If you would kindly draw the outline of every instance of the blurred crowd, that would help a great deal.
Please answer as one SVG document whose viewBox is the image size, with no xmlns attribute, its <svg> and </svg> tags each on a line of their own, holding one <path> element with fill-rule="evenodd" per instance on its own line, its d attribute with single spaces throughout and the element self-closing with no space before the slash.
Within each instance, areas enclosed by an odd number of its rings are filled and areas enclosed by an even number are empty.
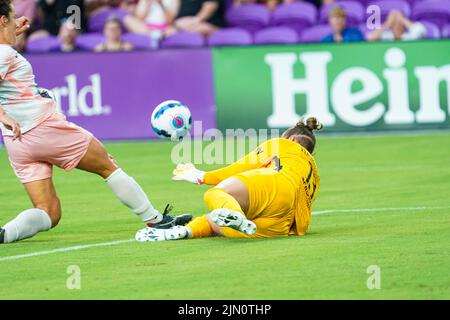
<svg viewBox="0 0 450 320">
<path fill-rule="evenodd" d="M 54 36 L 58 38 L 61 46 L 51 51 L 68 52 L 79 51 L 84 49 L 77 46 L 76 39 L 80 33 L 92 32 L 89 28 L 89 20 L 112 8 L 121 8 L 126 14 L 122 16 L 109 16 L 102 25 L 104 42 L 96 45 L 94 51 L 126 51 L 133 50 L 133 45 L 123 39 L 123 33 L 135 33 L 148 36 L 151 41 L 158 41 L 182 31 L 196 32 L 207 36 L 226 26 L 225 12 L 227 7 L 238 7 L 250 4 L 262 4 L 271 10 L 276 9 L 280 4 L 296 2 L 294 0 L 147 0 L 12 0 L 18 16 L 28 16 L 31 20 L 31 27 L 29 32 L 18 39 L 17 50 L 25 52 L 28 42 L 44 37 Z M 357 28 L 347 26 L 346 10 L 338 6 L 329 11 L 328 23 L 332 31 L 323 38 L 322 42 L 340 42 L 390 40 L 410 40 L 425 37 L 426 29 L 420 22 L 412 22 L 399 11 L 393 10 L 385 20 L 381 28 L 365 35 Z M 318 8 L 334 2 L 334 0 L 303 0 L 311 3 Z M 74 19 L 74 13 L 80 15 Z"/>
<path fill-rule="evenodd" d="M 18 16 L 28 16 L 31 20 L 31 29 L 29 33 L 21 37 L 17 44 L 17 50 L 25 51 L 27 41 L 51 35 L 56 36 L 61 40 L 60 52 L 67 52 L 81 50 L 76 44 L 75 40 L 79 33 L 89 32 L 88 23 L 89 19 L 105 10 L 112 8 L 122 8 L 129 14 L 123 17 L 112 16 L 107 19 L 102 30 L 106 41 L 96 47 L 94 51 L 127 51 L 133 49 L 132 45 L 122 40 L 122 33 L 127 32 L 144 34 L 153 39 L 159 40 L 164 37 L 171 35 L 181 30 L 186 31 L 198 32 L 207 35 L 225 26 L 225 5 L 223 0 L 40 0 L 36 1 L 30 0 L 12 0 Z M 76 9 L 72 6 L 79 8 L 80 18 L 80 26 L 77 26 L 73 18 Z"/>
</svg>

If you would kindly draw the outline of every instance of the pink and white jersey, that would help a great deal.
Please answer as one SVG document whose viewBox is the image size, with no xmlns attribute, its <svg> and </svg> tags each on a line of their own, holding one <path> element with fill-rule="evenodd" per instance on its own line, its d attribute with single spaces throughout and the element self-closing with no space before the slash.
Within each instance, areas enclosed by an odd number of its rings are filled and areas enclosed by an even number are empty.
<svg viewBox="0 0 450 320">
<path fill-rule="evenodd" d="M 53 114 L 56 110 L 56 103 L 51 99 L 42 97 L 39 93 L 31 65 L 25 58 L 8 45 L 0 44 L 0 107 L 4 109 L 6 113 L 20 124 L 22 133 L 25 133 L 37 126 Z M 0 123 L 1 130 L 4 136 L 11 136 L 14 134 Z"/>
</svg>

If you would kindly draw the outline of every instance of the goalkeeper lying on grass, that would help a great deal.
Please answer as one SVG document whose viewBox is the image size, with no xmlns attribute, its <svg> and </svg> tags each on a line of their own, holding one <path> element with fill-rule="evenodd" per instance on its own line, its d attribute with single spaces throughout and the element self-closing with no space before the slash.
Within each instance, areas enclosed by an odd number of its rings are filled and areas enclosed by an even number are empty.
<svg viewBox="0 0 450 320">
<path fill-rule="evenodd" d="M 266 141 L 255 150 L 237 162 L 227 167 L 209 172 L 200 171 L 191 164 L 180 164 L 174 171 L 174 180 L 183 180 L 198 184 L 206 184 L 216 186 L 205 193 L 204 200 L 211 212 L 194 220 L 185 226 L 177 226 L 164 230 L 149 227 L 141 230 L 136 234 L 136 241 L 158 241 L 219 236 L 234 238 L 262 238 L 292 235 L 304 235 L 310 223 L 312 204 L 316 197 L 319 189 L 319 177 L 316 165 L 312 155 L 316 141 L 313 131 L 322 129 L 322 125 L 314 118 L 308 118 L 305 123 L 301 121 L 283 133 L 282 137 Z"/>
</svg>

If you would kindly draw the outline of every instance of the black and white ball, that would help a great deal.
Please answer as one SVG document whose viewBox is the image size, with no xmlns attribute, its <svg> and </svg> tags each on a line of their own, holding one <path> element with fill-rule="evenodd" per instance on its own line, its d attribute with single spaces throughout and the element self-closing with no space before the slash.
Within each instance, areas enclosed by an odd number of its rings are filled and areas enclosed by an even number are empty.
<svg viewBox="0 0 450 320">
<path fill-rule="evenodd" d="M 179 141 L 183 139 L 190 130 L 192 126 L 192 119 L 190 110 L 186 105 L 178 101 L 173 100 L 169 100 L 163 102 L 156 107 L 152 113 L 151 120 L 152 127 L 157 136 L 164 139 L 169 139 L 173 141 Z"/>
</svg>

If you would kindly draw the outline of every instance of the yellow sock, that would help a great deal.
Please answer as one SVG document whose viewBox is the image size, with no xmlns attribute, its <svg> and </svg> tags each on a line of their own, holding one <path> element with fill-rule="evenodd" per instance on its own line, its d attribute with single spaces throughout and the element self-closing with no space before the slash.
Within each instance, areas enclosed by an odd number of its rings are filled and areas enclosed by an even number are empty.
<svg viewBox="0 0 450 320">
<path fill-rule="evenodd" d="M 207 191 L 204 196 L 204 200 L 206 204 L 211 211 L 221 208 L 226 208 L 235 211 L 239 212 L 244 213 L 242 210 L 240 205 L 236 199 L 227 193 L 226 193 L 224 189 L 218 188 L 212 188 Z"/>
<path fill-rule="evenodd" d="M 210 237 L 214 235 L 213 230 L 212 230 L 210 225 L 206 218 L 206 215 L 205 215 L 195 219 L 186 225 L 186 227 L 190 229 L 192 234 L 191 233 L 191 238 L 197 238 Z"/>
</svg>

